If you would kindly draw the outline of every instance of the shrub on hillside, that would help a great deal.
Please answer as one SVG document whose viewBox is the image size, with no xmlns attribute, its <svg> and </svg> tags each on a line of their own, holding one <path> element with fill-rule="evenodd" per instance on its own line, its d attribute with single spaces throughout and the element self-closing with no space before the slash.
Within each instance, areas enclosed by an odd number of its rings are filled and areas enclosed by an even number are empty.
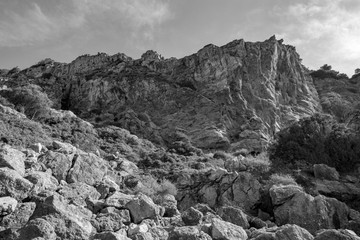
<svg viewBox="0 0 360 240">
<path fill-rule="evenodd" d="M 48 97 L 46 93 L 42 92 L 41 88 L 37 85 L 29 84 L 29 85 L 13 88 L 15 89 L 5 90 L 1 91 L 1 95 L 5 98 L 11 103 L 15 105 L 15 109 L 19 111 L 24 113 L 28 118 L 33 119 L 39 119 L 47 115 L 51 106 L 52 106 L 52 101 Z"/>
<path fill-rule="evenodd" d="M 330 116 L 317 114 L 311 117 L 303 119 L 278 133 L 275 141 L 269 150 L 272 163 L 276 166 L 296 167 L 296 165 L 306 163 L 311 165 L 314 164 L 323 163 L 336 168 L 341 171 L 351 170 L 356 162 L 359 162 L 360 156 L 360 136 L 344 126 L 335 122 Z"/>
<path fill-rule="evenodd" d="M 267 153 L 266 152 L 262 152 L 256 156 L 249 155 L 242 160 L 241 161 L 246 167 L 248 171 L 252 172 L 261 173 L 265 173 L 269 171 L 270 170 L 271 162 Z"/>
</svg>

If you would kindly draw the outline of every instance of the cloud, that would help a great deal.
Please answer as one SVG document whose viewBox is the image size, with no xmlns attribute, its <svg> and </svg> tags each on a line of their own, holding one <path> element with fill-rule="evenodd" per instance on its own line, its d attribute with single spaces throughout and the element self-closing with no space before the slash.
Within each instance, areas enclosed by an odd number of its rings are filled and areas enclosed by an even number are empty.
<svg viewBox="0 0 360 240">
<path fill-rule="evenodd" d="M 9 4 L 3 3 L 0 12 L 0 46 L 5 47 L 11 47 L 35 45 L 48 40 L 55 40 L 75 31 L 83 31 L 87 30 L 86 37 L 97 31 L 121 31 L 125 29 L 131 36 L 135 37 L 140 34 L 148 39 L 152 39 L 154 30 L 158 26 L 170 16 L 169 8 L 167 0 L 65 0 L 61 1 L 51 0 L 47 0 L 46 4 L 40 0 L 36 0 L 25 8 L 19 6 L 27 2 L 20 2 L 20 4 Z"/>
<path fill-rule="evenodd" d="M 339 67 L 339 69 L 352 75 L 355 61 L 360 62 L 360 28 L 359 4 L 352 0 L 310 0 L 305 3 L 298 3 L 290 5 L 284 9 L 280 7 L 275 10 L 275 14 L 282 19 L 279 28 L 280 30 L 277 35 L 284 38 L 288 42 L 296 46 L 303 51 L 306 57 L 315 58 L 307 61 L 313 65 L 317 64 L 319 66 L 325 63 L 333 63 Z"/>
</svg>

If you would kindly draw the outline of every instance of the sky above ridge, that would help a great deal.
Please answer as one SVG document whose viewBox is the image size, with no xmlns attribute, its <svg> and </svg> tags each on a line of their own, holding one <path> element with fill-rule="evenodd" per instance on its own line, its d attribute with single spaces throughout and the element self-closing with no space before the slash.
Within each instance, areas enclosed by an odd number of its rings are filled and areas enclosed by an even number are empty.
<svg viewBox="0 0 360 240">
<path fill-rule="evenodd" d="M 79 55 L 103 52 L 110 54 L 121 52 L 133 58 L 138 58 L 147 50 L 151 49 L 166 57 L 182 57 L 193 53 L 209 43 L 221 46 L 235 39 L 243 39 L 247 41 L 263 41 L 275 34 L 278 39 L 283 38 L 285 44 L 294 45 L 302 58 L 304 65 L 312 69 L 317 69 L 325 63 L 332 65 L 334 69 L 352 76 L 355 68 L 360 68 L 360 0 L 217 0 L 0 0 L 0 68 L 11 68 L 16 66 L 26 68 L 48 57 L 60 62 L 70 62 Z"/>
</svg>

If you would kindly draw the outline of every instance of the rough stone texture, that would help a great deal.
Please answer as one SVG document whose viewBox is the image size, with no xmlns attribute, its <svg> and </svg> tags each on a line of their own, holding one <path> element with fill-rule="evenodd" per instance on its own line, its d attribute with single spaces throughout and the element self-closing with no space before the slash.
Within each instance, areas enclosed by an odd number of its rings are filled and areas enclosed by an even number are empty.
<svg viewBox="0 0 360 240">
<path fill-rule="evenodd" d="M 16 207 L 17 207 L 18 201 L 15 199 L 11 197 L 0 197 L 0 216 L 5 216 L 10 214 L 15 211 Z"/>
<path fill-rule="evenodd" d="M 18 200 L 21 200 L 27 197 L 29 193 L 33 186 L 33 184 L 21 176 L 17 171 L 7 168 L 0 168 L 0 197 L 6 196 L 10 196 Z"/>
<path fill-rule="evenodd" d="M 296 225 L 292 225 L 288 224 L 286 225 L 281 227 L 275 234 L 275 239 L 278 240 L 313 240 L 314 238 L 307 230 L 300 227 Z"/>
<path fill-rule="evenodd" d="M 105 204 L 108 206 L 112 206 L 118 208 L 125 208 L 126 205 L 136 197 L 133 195 L 123 194 L 125 193 L 120 192 L 116 192 L 110 196 L 106 199 Z"/>
<path fill-rule="evenodd" d="M 58 238 L 62 239 L 77 240 L 83 239 L 87 239 L 91 236 L 94 231 L 94 229 L 89 221 L 92 215 L 90 211 L 80 207 L 70 204 L 61 196 L 56 194 L 45 199 L 44 203 L 38 206 L 33 214 L 32 218 L 40 218 L 44 219 L 52 225 L 56 234 Z"/>
<path fill-rule="evenodd" d="M 211 234 L 212 238 L 216 240 L 245 240 L 248 238 L 246 233 L 244 229 L 241 227 L 231 223 L 220 220 L 221 219 L 214 218 L 213 220 L 212 218 Z"/>
<path fill-rule="evenodd" d="M 339 174 L 335 168 L 330 167 L 325 164 L 316 164 L 312 167 L 314 168 L 314 172 L 315 178 L 321 179 L 332 180 L 336 181 L 339 180 Z"/>
<path fill-rule="evenodd" d="M 201 223 L 203 215 L 200 211 L 195 209 L 196 208 L 191 207 L 185 211 L 181 214 L 182 219 L 185 224 L 185 225 L 190 226 L 195 226 Z"/>
<path fill-rule="evenodd" d="M 223 220 L 234 224 L 240 226 L 245 229 L 249 228 L 250 226 L 246 215 L 241 209 L 229 206 L 225 206 L 227 207 L 221 207 L 217 212 L 218 214 Z"/>
<path fill-rule="evenodd" d="M 98 233 L 93 236 L 92 240 L 132 240 L 126 236 L 123 235 L 118 233 L 112 232 L 100 232 L 102 233 Z"/>
<path fill-rule="evenodd" d="M 160 199 L 158 204 L 163 207 L 164 207 L 165 211 L 164 213 L 164 217 L 173 217 L 180 214 L 180 213 L 177 208 L 177 202 L 174 195 L 169 194 L 165 194 L 160 196 Z"/>
<path fill-rule="evenodd" d="M 168 240 L 211 240 L 212 238 L 207 234 L 201 231 L 196 227 L 190 226 L 186 226 L 184 227 L 176 227 L 169 233 L 169 237 Z"/>
<path fill-rule="evenodd" d="M 25 154 L 15 149 L 8 145 L 3 145 L 1 146 L 0 147 L 0 168 L 5 167 L 15 170 L 21 175 L 23 176 L 25 173 Z"/>
<path fill-rule="evenodd" d="M 253 206 L 260 198 L 260 192 L 261 185 L 253 175 L 247 172 L 235 173 L 230 173 L 225 170 L 226 169 L 218 170 L 213 169 L 205 172 L 195 171 L 192 173 L 179 173 L 178 180 L 178 186 L 181 191 L 177 196 L 177 199 L 181 199 L 178 204 L 179 210 L 184 210 L 200 202 L 206 203 L 211 207 L 216 207 L 221 202 L 227 202 L 233 205 L 241 208 L 246 211 L 250 210 Z"/>
<path fill-rule="evenodd" d="M 111 56 L 102 53 L 94 56 L 81 56 L 69 64 L 56 63 L 47 65 L 46 72 L 52 74 L 56 80 L 52 86 L 45 88 L 49 96 L 53 96 L 54 104 L 74 111 L 81 116 L 88 116 L 92 112 L 127 129 L 137 135 L 160 143 L 164 142 L 163 135 L 176 127 L 184 129 L 194 146 L 205 148 L 246 148 L 251 151 L 261 151 L 278 129 L 302 117 L 310 115 L 320 109 L 318 97 L 311 78 L 307 74 L 294 47 L 285 45 L 273 37 L 265 41 L 253 43 L 242 40 L 235 40 L 222 47 L 209 44 L 196 53 L 181 59 L 168 59 L 158 58 L 156 53 L 147 52 L 144 58 L 134 60 L 128 57 Z M 41 75 L 41 68 L 33 67 L 22 72 L 33 79 Z M 38 78 L 39 83 L 49 80 Z"/>
<path fill-rule="evenodd" d="M 109 207 L 102 210 L 101 211 L 92 222 L 93 226 L 96 228 L 97 232 L 112 231 L 117 231 L 125 224 L 129 224 L 131 220 L 129 211 L 125 209 L 121 210 L 111 207 Z"/>
<path fill-rule="evenodd" d="M 43 155 L 39 158 L 39 162 L 44 164 L 46 167 L 51 169 L 52 171 L 53 176 L 59 181 L 63 180 L 67 180 L 66 179 L 68 172 L 72 165 L 74 157 L 73 153 L 68 155 L 58 152 L 48 151 Z"/>
<path fill-rule="evenodd" d="M 332 228 L 344 228 L 348 223 L 348 218 L 350 210 L 345 204 L 333 198 L 328 198 L 321 195 L 314 197 L 303 192 L 298 192 L 288 197 L 283 201 L 281 201 L 282 205 L 277 205 L 274 209 L 275 220 L 278 225 L 283 225 L 288 223 L 295 224 L 308 230 L 310 233 L 314 233 L 318 230 Z M 273 192 L 279 189 L 270 188 L 270 195 L 274 196 Z"/>
<path fill-rule="evenodd" d="M 341 230 L 330 229 L 328 230 L 323 230 L 319 231 L 314 239 L 315 240 L 356 240 L 360 240 L 360 236 L 359 238 L 354 232 L 348 230 L 344 230 L 342 228 Z"/>
<path fill-rule="evenodd" d="M 75 203 L 79 206 L 85 206 L 87 205 L 85 199 L 90 198 L 94 200 L 98 200 L 100 196 L 100 193 L 93 187 L 85 183 L 79 182 L 76 183 L 68 184 L 61 187 L 57 192 L 68 200 Z"/>
<path fill-rule="evenodd" d="M 147 219 L 154 219 L 158 217 L 160 212 L 159 206 L 156 205 L 152 200 L 152 199 L 145 195 L 141 194 L 140 195 L 128 202 L 125 207 L 130 210 L 131 217 L 134 223 L 140 223 L 142 220 Z"/>
<path fill-rule="evenodd" d="M 51 223 L 41 218 L 37 218 L 28 222 L 24 228 L 20 229 L 19 233 L 20 233 L 18 240 L 22 240 L 35 239 L 40 238 L 48 240 L 55 240 L 56 238 L 54 227 Z"/>
<path fill-rule="evenodd" d="M 68 183 L 83 182 L 89 185 L 94 185 L 96 182 L 101 181 L 106 174 L 109 165 L 105 161 L 94 154 L 90 153 L 82 153 L 84 154 L 79 154 L 75 156 L 75 160 L 73 160 L 73 165 L 69 171 L 66 179 Z"/>
<path fill-rule="evenodd" d="M 16 208 L 14 212 L 2 218 L 0 222 L 0 226 L 6 228 L 10 228 L 17 229 L 21 228 L 27 223 L 29 219 L 32 215 L 35 209 L 36 205 L 34 202 L 27 202 L 25 203 L 19 203 Z"/>
<path fill-rule="evenodd" d="M 296 193 L 302 192 L 302 188 L 298 186 L 294 185 L 275 185 L 271 187 L 269 191 L 270 195 L 273 205 L 278 205 L 282 204 L 293 197 Z"/>
<path fill-rule="evenodd" d="M 34 184 L 34 188 L 35 192 L 39 192 L 48 190 L 50 191 L 54 191 L 58 188 L 59 184 L 58 180 L 54 177 L 50 174 L 52 173 L 45 172 L 33 171 L 25 176 L 25 178 Z"/>
</svg>

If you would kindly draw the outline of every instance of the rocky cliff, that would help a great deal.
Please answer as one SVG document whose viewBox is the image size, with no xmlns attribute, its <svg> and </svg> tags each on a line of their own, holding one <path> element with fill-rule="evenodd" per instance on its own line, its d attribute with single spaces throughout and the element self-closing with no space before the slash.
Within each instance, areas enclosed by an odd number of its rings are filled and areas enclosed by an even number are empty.
<svg viewBox="0 0 360 240">
<path fill-rule="evenodd" d="M 273 136 L 278 130 L 298 119 L 321 110 L 317 93 L 314 87 L 312 79 L 307 73 L 294 47 L 285 45 L 273 37 L 265 41 L 254 43 L 236 40 L 224 46 L 207 45 L 196 53 L 181 59 L 165 59 L 153 51 L 146 52 L 140 59 L 134 60 L 122 54 L 110 56 L 103 53 L 93 56 L 85 55 L 78 58 L 69 64 L 61 64 L 46 60 L 21 72 L 28 78 L 34 78 L 35 82 L 43 87 L 56 103 L 56 107 L 73 111 L 80 116 L 92 122 L 100 122 L 105 120 L 159 144 L 171 144 L 173 132 L 186 135 L 194 146 L 204 149 L 230 148 L 234 150 L 244 149 L 257 152 L 262 151 Z"/>
</svg>

